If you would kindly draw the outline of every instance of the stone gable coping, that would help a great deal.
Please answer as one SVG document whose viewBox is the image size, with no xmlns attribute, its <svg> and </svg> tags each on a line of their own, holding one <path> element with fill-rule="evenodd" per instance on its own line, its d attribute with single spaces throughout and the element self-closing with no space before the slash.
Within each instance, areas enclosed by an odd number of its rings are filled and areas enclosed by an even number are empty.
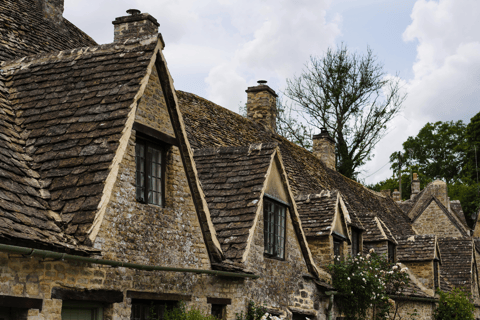
<svg viewBox="0 0 480 320">
<path fill-rule="evenodd" d="M 4 150 L 3 155 L 15 160 L 0 160 L 14 165 L 3 166 L 10 173 L 2 175 L 6 179 L 0 188 L 3 194 L 4 225 L 3 236 L 13 237 L 55 245 L 61 243 L 77 246 L 93 240 L 100 224 L 103 209 L 108 201 L 109 183 L 113 178 L 122 155 L 121 149 L 130 130 L 136 103 L 153 64 L 152 60 L 155 50 L 159 50 L 157 37 L 133 40 L 125 45 L 108 45 L 41 54 L 2 63 L 2 108 L 6 134 L 0 147 Z"/>
<path fill-rule="evenodd" d="M 435 202 L 442 211 L 449 219 L 456 228 L 460 231 L 463 236 L 468 236 L 468 230 L 462 223 L 455 214 L 451 213 L 435 196 L 430 196 L 429 198 L 425 199 L 422 206 L 417 210 L 417 214 L 416 216 L 412 218 L 412 222 L 416 221 L 422 214 L 426 209 L 432 202 Z"/>
<path fill-rule="evenodd" d="M 189 141 L 193 148 L 198 149 L 215 147 L 242 146 L 258 143 L 264 143 L 277 142 L 282 155 L 289 183 L 295 196 L 302 194 L 315 194 L 322 190 L 336 190 L 340 192 L 344 201 L 347 205 L 349 215 L 359 217 L 363 215 L 367 219 L 371 219 L 371 213 L 378 215 L 395 236 L 410 235 L 415 233 L 408 218 L 396 204 L 393 200 L 382 197 L 370 192 L 360 184 L 344 177 L 339 173 L 329 169 L 310 152 L 296 145 L 282 137 L 266 129 L 252 121 L 193 94 L 177 91 L 179 101 Z"/>
</svg>

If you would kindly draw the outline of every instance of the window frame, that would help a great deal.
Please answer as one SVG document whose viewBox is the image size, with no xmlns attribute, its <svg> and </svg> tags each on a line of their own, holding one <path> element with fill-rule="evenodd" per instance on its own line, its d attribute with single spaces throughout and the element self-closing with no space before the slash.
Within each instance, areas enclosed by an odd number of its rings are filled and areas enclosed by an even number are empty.
<svg viewBox="0 0 480 320">
<path fill-rule="evenodd" d="M 344 257 L 344 248 L 345 238 L 342 237 L 336 234 L 333 234 L 332 232 L 333 244 L 333 256 L 334 264 L 340 263 L 339 262 L 339 261 L 343 261 Z M 336 249 L 338 246 L 339 253 L 340 254 L 336 255 Z M 340 257 L 340 259 L 338 260 L 337 261 L 336 257 Z"/>
<path fill-rule="evenodd" d="M 264 194 L 263 203 L 264 227 L 264 256 L 268 258 L 284 261 L 286 254 L 286 240 L 287 218 L 287 210 L 291 207 L 286 203 L 274 198 Z M 271 203 L 274 207 L 274 220 L 273 224 L 275 228 L 274 232 L 273 232 L 275 240 L 273 246 L 273 254 L 266 251 L 271 246 L 267 242 L 269 238 L 266 234 L 270 233 L 268 228 L 269 224 L 267 212 L 267 203 Z M 278 234 L 278 225 L 279 215 L 275 213 L 277 213 L 276 208 L 284 208 L 284 213 L 283 217 L 284 221 L 283 228 L 283 235 Z M 277 245 L 277 240 L 281 236 L 283 239 L 282 249 L 283 248 L 282 256 L 279 256 Z"/>
<path fill-rule="evenodd" d="M 135 145 L 135 195 L 136 201 L 145 204 L 153 205 L 161 207 L 165 207 L 165 200 L 166 156 L 169 146 L 165 143 L 156 139 L 141 133 L 137 131 Z M 150 181 L 148 177 L 151 170 L 151 158 L 149 163 L 148 150 L 149 147 L 159 151 L 160 152 L 161 182 L 160 190 L 161 194 L 160 200 L 160 204 L 153 203 L 148 201 L 148 194 L 150 190 Z M 144 163 L 144 179 L 143 194 L 144 200 L 138 198 L 138 187 L 139 189 L 138 179 L 139 175 L 138 166 L 137 146 L 141 144 L 144 148 L 144 155 L 143 159 Z"/>
<path fill-rule="evenodd" d="M 395 263 L 396 249 L 396 248 L 395 244 L 389 241 L 388 240 L 387 249 L 387 258 L 389 263 Z"/>
<path fill-rule="evenodd" d="M 356 256 L 359 253 L 361 253 L 361 234 L 360 230 L 357 229 L 352 227 L 351 229 L 352 237 L 351 252 L 352 256 Z M 355 250 L 355 246 L 356 248 L 356 253 Z"/>
<path fill-rule="evenodd" d="M 179 306 L 179 301 L 175 300 L 160 300 L 152 299 L 154 300 L 146 299 L 132 299 L 131 304 L 131 309 L 130 320 L 149 320 L 147 319 L 154 320 L 158 320 L 163 319 L 165 311 L 168 309 L 172 309 Z M 145 312 L 150 312 L 152 311 L 156 312 L 157 318 L 151 319 L 149 316 L 145 317 Z M 140 318 L 136 318 L 137 315 L 140 315 Z"/>
<path fill-rule="evenodd" d="M 439 278 L 439 261 L 436 257 L 433 261 L 434 273 L 434 288 L 435 290 L 439 288 L 440 287 Z"/>
</svg>

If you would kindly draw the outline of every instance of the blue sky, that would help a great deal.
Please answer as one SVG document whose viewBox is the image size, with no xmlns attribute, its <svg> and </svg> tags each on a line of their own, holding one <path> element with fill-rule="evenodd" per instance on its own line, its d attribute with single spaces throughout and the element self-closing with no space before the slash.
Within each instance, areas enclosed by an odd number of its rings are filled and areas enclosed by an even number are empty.
<svg viewBox="0 0 480 320">
<path fill-rule="evenodd" d="M 279 93 L 285 88 L 285 80 L 299 73 L 310 55 L 322 55 L 328 47 L 333 47 L 343 42 L 353 51 L 365 52 L 368 45 L 384 65 L 384 70 L 393 77 L 398 73 L 408 97 L 401 114 L 391 122 L 387 136 L 376 146 L 373 159 L 363 167 L 361 177 L 368 183 L 373 183 L 393 175 L 387 164 L 390 153 L 401 149 L 401 144 L 410 136 L 414 136 L 427 122 L 457 120 L 469 121 L 479 111 L 480 89 L 480 1 L 475 0 L 238 0 L 103 0 L 67 0 L 65 4 L 65 17 L 89 34 L 99 43 L 113 42 L 113 20 L 130 8 L 136 8 L 157 18 L 161 25 L 159 29 L 166 43 L 165 54 L 176 89 L 192 92 L 234 111 L 246 101 L 245 88 L 256 84 L 257 79 L 266 79 L 271 87 Z"/>
</svg>

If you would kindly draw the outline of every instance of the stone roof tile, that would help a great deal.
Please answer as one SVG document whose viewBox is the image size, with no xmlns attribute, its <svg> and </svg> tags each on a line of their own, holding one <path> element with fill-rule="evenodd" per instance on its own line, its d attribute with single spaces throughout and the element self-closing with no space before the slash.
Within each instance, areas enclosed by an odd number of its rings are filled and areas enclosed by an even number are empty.
<svg viewBox="0 0 480 320">
<path fill-rule="evenodd" d="M 278 145 L 270 143 L 271 144 L 255 144 L 244 147 L 227 147 L 196 149 L 193 154 L 198 174 L 216 232 L 223 251 L 226 258 L 235 262 L 241 262 L 247 243 L 249 233 L 254 221 L 258 205 L 261 200 L 261 191 L 265 183 L 266 176 L 276 149 Z"/>
<path fill-rule="evenodd" d="M 433 260 L 435 257 L 435 248 L 437 244 L 435 235 L 416 235 L 414 236 L 397 238 L 397 247 L 396 251 L 398 261 L 418 261 Z"/>
<path fill-rule="evenodd" d="M 141 80 L 146 74 L 149 61 L 146 57 L 151 58 L 157 43 L 156 37 L 127 41 L 124 45 L 114 44 L 42 54 L 1 63 L 0 94 L 0 179 L 5 179 L 0 185 L 0 211 L 12 227 L 0 230 L 0 236 L 10 237 L 14 234 L 7 230 L 23 230 L 25 238 L 38 242 L 79 244 L 85 239 L 84 234 L 91 226 L 104 189 L 104 183 L 117 150 L 122 131 Z M 85 82 L 87 73 L 89 79 L 99 78 L 87 86 Z"/>
<path fill-rule="evenodd" d="M 63 18 L 63 25 L 56 24 L 44 17 L 41 1 L 31 0 L 2 0 L 0 3 L 0 62 L 7 60 L 18 58 L 43 52 L 50 52 L 97 45 L 94 40 L 67 20 Z M 56 63 L 56 69 L 64 66 L 67 61 Z M 38 66 L 35 70 L 45 69 L 45 66 Z"/>
<path fill-rule="evenodd" d="M 458 237 L 456 238 L 451 237 L 447 238 L 438 238 L 439 245 L 442 261 L 440 269 L 441 274 L 451 286 L 459 288 L 466 287 L 470 292 L 472 284 L 472 270 L 471 270 L 473 255 L 473 239 L 466 237 Z"/>
</svg>

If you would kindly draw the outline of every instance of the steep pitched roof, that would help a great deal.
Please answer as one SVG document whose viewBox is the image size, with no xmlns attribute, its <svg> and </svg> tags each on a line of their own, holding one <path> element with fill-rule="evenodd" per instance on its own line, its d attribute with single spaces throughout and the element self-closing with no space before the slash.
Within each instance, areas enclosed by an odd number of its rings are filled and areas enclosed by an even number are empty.
<svg viewBox="0 0 480 320">
<path fill-rule="evenodd" d="M 307 237 L 330 235 L 331 232 L 331 228 L 336 211 L 337 205 L 341 207 L 342 204 L 338 198 L 342 196 L 336 191 L 329 191 L 325 190 L 317 194 L 298 195 L 295 199 L 302 222 L 303 229 Z M 350 213 L 346 204 L 344 209 L 340 209 L 345 216 L 346 223 L 362 230 L 364 229 L 361 223 L 355 215 Z"/>
<path fill-rule="evenodd" d="M 276 144 L 259 144 L 246 147 L 232 147 L 197 149 L 194 153 L 195 163 L 208 206 L 210 210 L 211 218 L 216 230 L 218 239 L 222 247 L 225 257 L 233 261 L 241 262 L 245 250 L 247 246 L 247 241 L 256 216 L 257 204 L 261 202 L 262 191 L 272 160 L 276 148 Z"/>
<path fill-rule="evenodd" d="M 459 200 L 451 200 L 450 203 L 450 207 L 453 213 L 455 213 L 458 219 L 462 222 L 464 226 L 469 227 L 465 217 L 461 203 Z"/>
<path fill-rule="evenodd" d="M 440 269 L 441 273 L 441 277 L 445 277 L 447 282 L 453 286 L 458 288 L 465 287 L 470 290 L 472 283 L 472 274 L 473 244 L 473 240 L 467 237 L 461 238 L 456 238 L 450 237 L 448 238 L 438 238 L 439 246 L 442 258 L 442 264 Z"/>
<path fill-rule="evenodd" d="M 398 243 L 396 251 L 398 261 L 418 261 L 433 260 L 435 257 L 436 248 L 438 247 L 437 240 L 435 235 L 416 235 L 414 236 L 397 238 L 397 243 Z"/>
<path fill-rule="evenodd" d="M 333 221 L 336 210 L 338 192 L 322 191 L 321 193 L 304 195 L 297 196 L 295 199 L 302 222 L 303 229 L 307 237 L 322 236 L 330 235 Z"/>
<path fill-rule="evenodd" d="M 131 40 L 122 45 L 114 44 L 37 55 L 17 60 L 6 61 L 1 64 L 4 87 L 2 108 L 7 136 L 1 136 L 5 141 L 1 147 L 5 156 L 19 159 L 14 164 L 3 168 L 9 172 L 3 176 L 5 182 L 0 185 L 10 193 L 19 193 L 18 197 L 7 196 L 8 205 L 3 206 L 2 214 L 11 221 L 5 224 L 15 223 L 24 225 L 23 234 L 31 234 L 40 226 L 70 244 L 79 244 L 86 240 L 86 235 L 91 229 L 100 207 L 105 201 L 105 182 L 112 169 L 112 164 L 117 153 L 127 120 L 132 113 L 139 90 L 148 78 L 147 70 L 157 46 L 157 37 Z M 32 240 L 54 243 L 53 237 L 48 233 L 48 237 L 30 236 Z M 13 236 L 11 230 L 1 229 L 2 236 Z M 29 223 L 33 216 L 46 223 Z M 15 180 L 25 191 L 11 184 Z M 15 206 L 27 206 L 28 210 L 22 210 Z"/>
<path fill-rule="evenodd" d="M 97 46 L 96 42 L 66 19 L 63 19 L 63 26 L 58 26 L 44 17 L 41 1 L 35 0 L 0 0 L 0 62 L 43 52 L 51 52 L 89 46 Z"/>
<path fill-rule="evenodd" d="M 363 215 L 374 215 L 380 218 L 395 236 L 408 235 L 414 234 L 408 218 L 390 197 L 386 197 L 375 193 L 356 182 L 345 177 L 333 170 L 326 168 L 324 164 L 310 152 L 294 144 L 281 136 L 268 131 L 261 126 L 237 114 L 193 94 L 177 91 L 177 95 L 184 120 L 189 141 L 193 148 L 203 148 L 227 146 L 243 146 L 255 143 L 278 143 L 292 190 L 295 195 L 304 194 L 314 194 L 324 190 L 337 190 L 359 218 Z"/>
</svg>

